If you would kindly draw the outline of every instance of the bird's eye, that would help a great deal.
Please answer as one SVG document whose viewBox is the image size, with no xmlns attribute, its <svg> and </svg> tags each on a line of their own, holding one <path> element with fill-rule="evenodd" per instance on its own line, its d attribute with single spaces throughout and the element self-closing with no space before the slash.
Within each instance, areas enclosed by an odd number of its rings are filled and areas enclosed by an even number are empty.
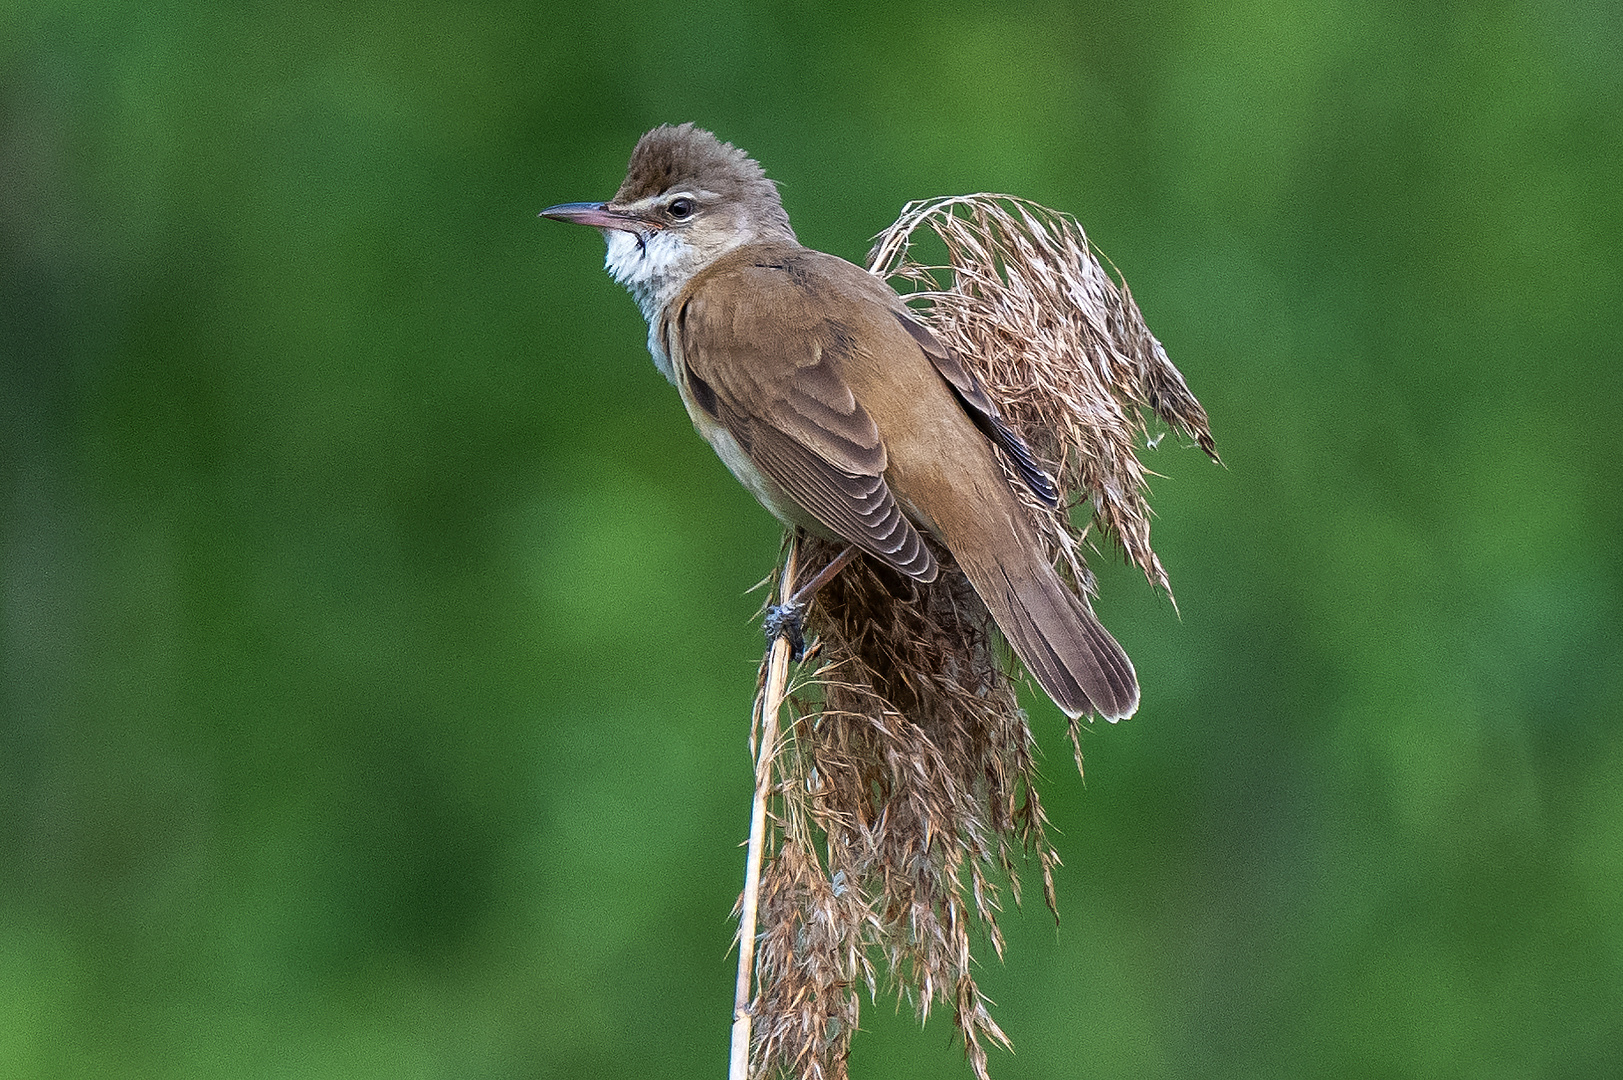
<svg viewBox="0 0 1623 1080">
<path fill-rule="evenodd" d="M 679 220 L 684 219 L 692 215 L 695 209 L 694 201 L 686 197 L 680 197 L 671 201 L 667 208 L 671 217 Z"/>
</svg>

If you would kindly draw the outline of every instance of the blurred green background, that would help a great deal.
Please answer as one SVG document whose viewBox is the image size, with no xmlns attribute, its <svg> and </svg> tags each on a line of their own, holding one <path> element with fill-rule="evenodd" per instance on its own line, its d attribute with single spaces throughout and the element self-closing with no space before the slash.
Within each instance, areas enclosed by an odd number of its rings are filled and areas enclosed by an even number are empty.
<svg viewBox="0 0 1623 1080">
<path fill-rule="evenodd" d="M 1033 700 L 1062 856 L 1060 928 L 1037 903 L 1006 914 L 1010 958 L 983 973 L 1018 1052 L 993 1056 L 996 1077 L 1588 1077 L 1623 1074 L 1623 472 L 1617 464 L 1623 307 L 1623 16 L 1614 0 L 1538 4 L 1145 0 L 1088 5 L 405 4 L 7 3 L 0 12 L 0 1069 L 5 1077 L 554 1077 L 723 1075 L 733 979 L 729 943 L 747 822 L 746 714 L 761 643 L 748 588 L 771 568 L 779 532 L 710 454 L 647 359 L 636 307 L 602 272 L 599 238 L 535 218 L 550 203 L 611 195 L 642 130 L 691 118 L 750 150 L 778 180 L 803 241 L 856 260 L 909 198 L 1005 190 L 1075 213 L 1116 264 L 1212 417 L 1226 471 L 1170 438 L 1152 453 L 1157 537 L 1183 616 L 1119 564 L 1105 567 L 1099 609 L 1135 658 L 1146 690 L 1138 719 L 1087 736 L 1088 783 L 1075 777 L 1059 714 Z M 968 1076 L 943 1016 L 924 1029 L 887 1001 L 866 1007 L 852 1062 L 858 1077 Z"/>
</svg>

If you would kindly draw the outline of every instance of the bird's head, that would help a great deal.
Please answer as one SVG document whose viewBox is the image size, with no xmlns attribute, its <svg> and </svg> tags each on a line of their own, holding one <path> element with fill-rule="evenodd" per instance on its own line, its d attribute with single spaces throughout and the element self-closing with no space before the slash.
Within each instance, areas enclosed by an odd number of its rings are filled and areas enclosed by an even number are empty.
<svg viewBox="0 0 1623 1080">
<path fill-rule="evenodd" d="M 606 203 L 569 203 L 547 208 L 541 216 L 599 228 L 608 242 L 606 270 L 633 293 L 647 316 L 659 310 L 697 273 L 737 247 L 754 242 L 796 242 L 777 189 L 756 160 L 707 131 L 687 124 L 655 128 L 642 137 L 632 155 L 626 177 L 615 197 Z"/>
</svg>

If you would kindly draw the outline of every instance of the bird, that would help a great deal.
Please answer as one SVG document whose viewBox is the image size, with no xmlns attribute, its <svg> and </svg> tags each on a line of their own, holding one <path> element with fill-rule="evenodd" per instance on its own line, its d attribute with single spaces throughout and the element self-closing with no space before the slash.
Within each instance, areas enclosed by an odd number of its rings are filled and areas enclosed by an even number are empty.
<svg viewBox="0 0 1623 1080">
<path fill-rule="evenodd" d="M 1112 722 L 1132 715 L 1140 704 L 1138 679 L 1127 653 L 1053 567 L 1013 483 L 1023 484 L 1045 505 L 1058 506 L 1061 493 L 977 377 L 883 280 L 854 263 L 801 245 L 775 185 L 758 162 L 704 128 L 688 123 L 655 127 L 637 142 L 620 189 L 609 201 L 564 203 L 542 210 L 542 217 L 598 228 L 607 242 L 605 268 L 635 299 L 648 325 L 648 349 L 658 370 L 675 386 L 695 428 L 744 487 L 783 524 L 848 545 L 886 568 L 924 584 L 944 570 L 925 536 L 939 544 L 970 583 L 1026 670 L 1070 719 L 1096 714 Z"/>
</svg>

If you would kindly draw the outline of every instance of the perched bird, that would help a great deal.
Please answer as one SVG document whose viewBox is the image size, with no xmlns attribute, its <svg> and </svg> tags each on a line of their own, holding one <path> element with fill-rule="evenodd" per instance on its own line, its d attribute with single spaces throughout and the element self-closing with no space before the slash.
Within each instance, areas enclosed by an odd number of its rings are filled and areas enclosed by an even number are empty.
<svg viewBox="0 0 1623 1080">
<path fill-rule="evenodd" d="M 608 242 L 606 268 L 636 299 L 649 325 L 648 347 L 658 368 L 676 387 L 695 427 L 740 482 L 781 522 L 847 543 L 903 575 L 929 583 L 941 570 L 922 533 L 944 545 L 1030 673 L 1067 715 L 1121 719 L 1135 712 L 1140 696 L 1133 664 L 1082 598 L 1066 587 L 1045 556 L 1032 522 L 997 460 L 1000 453 L 1037 498 L 1056 506 L 1060 494 L 1018 434 L 1006 425 L 980 381 L 923 325 L 890 287 L 860 266 L 799 244 L 774 184 L 755 160 L 707 131 L 686 124 L 655 128 L 638 141 L 619 192 L 607 203 L 572 203 L 549 207 L 542 216 L 599 228 Z"/>
</svg>

